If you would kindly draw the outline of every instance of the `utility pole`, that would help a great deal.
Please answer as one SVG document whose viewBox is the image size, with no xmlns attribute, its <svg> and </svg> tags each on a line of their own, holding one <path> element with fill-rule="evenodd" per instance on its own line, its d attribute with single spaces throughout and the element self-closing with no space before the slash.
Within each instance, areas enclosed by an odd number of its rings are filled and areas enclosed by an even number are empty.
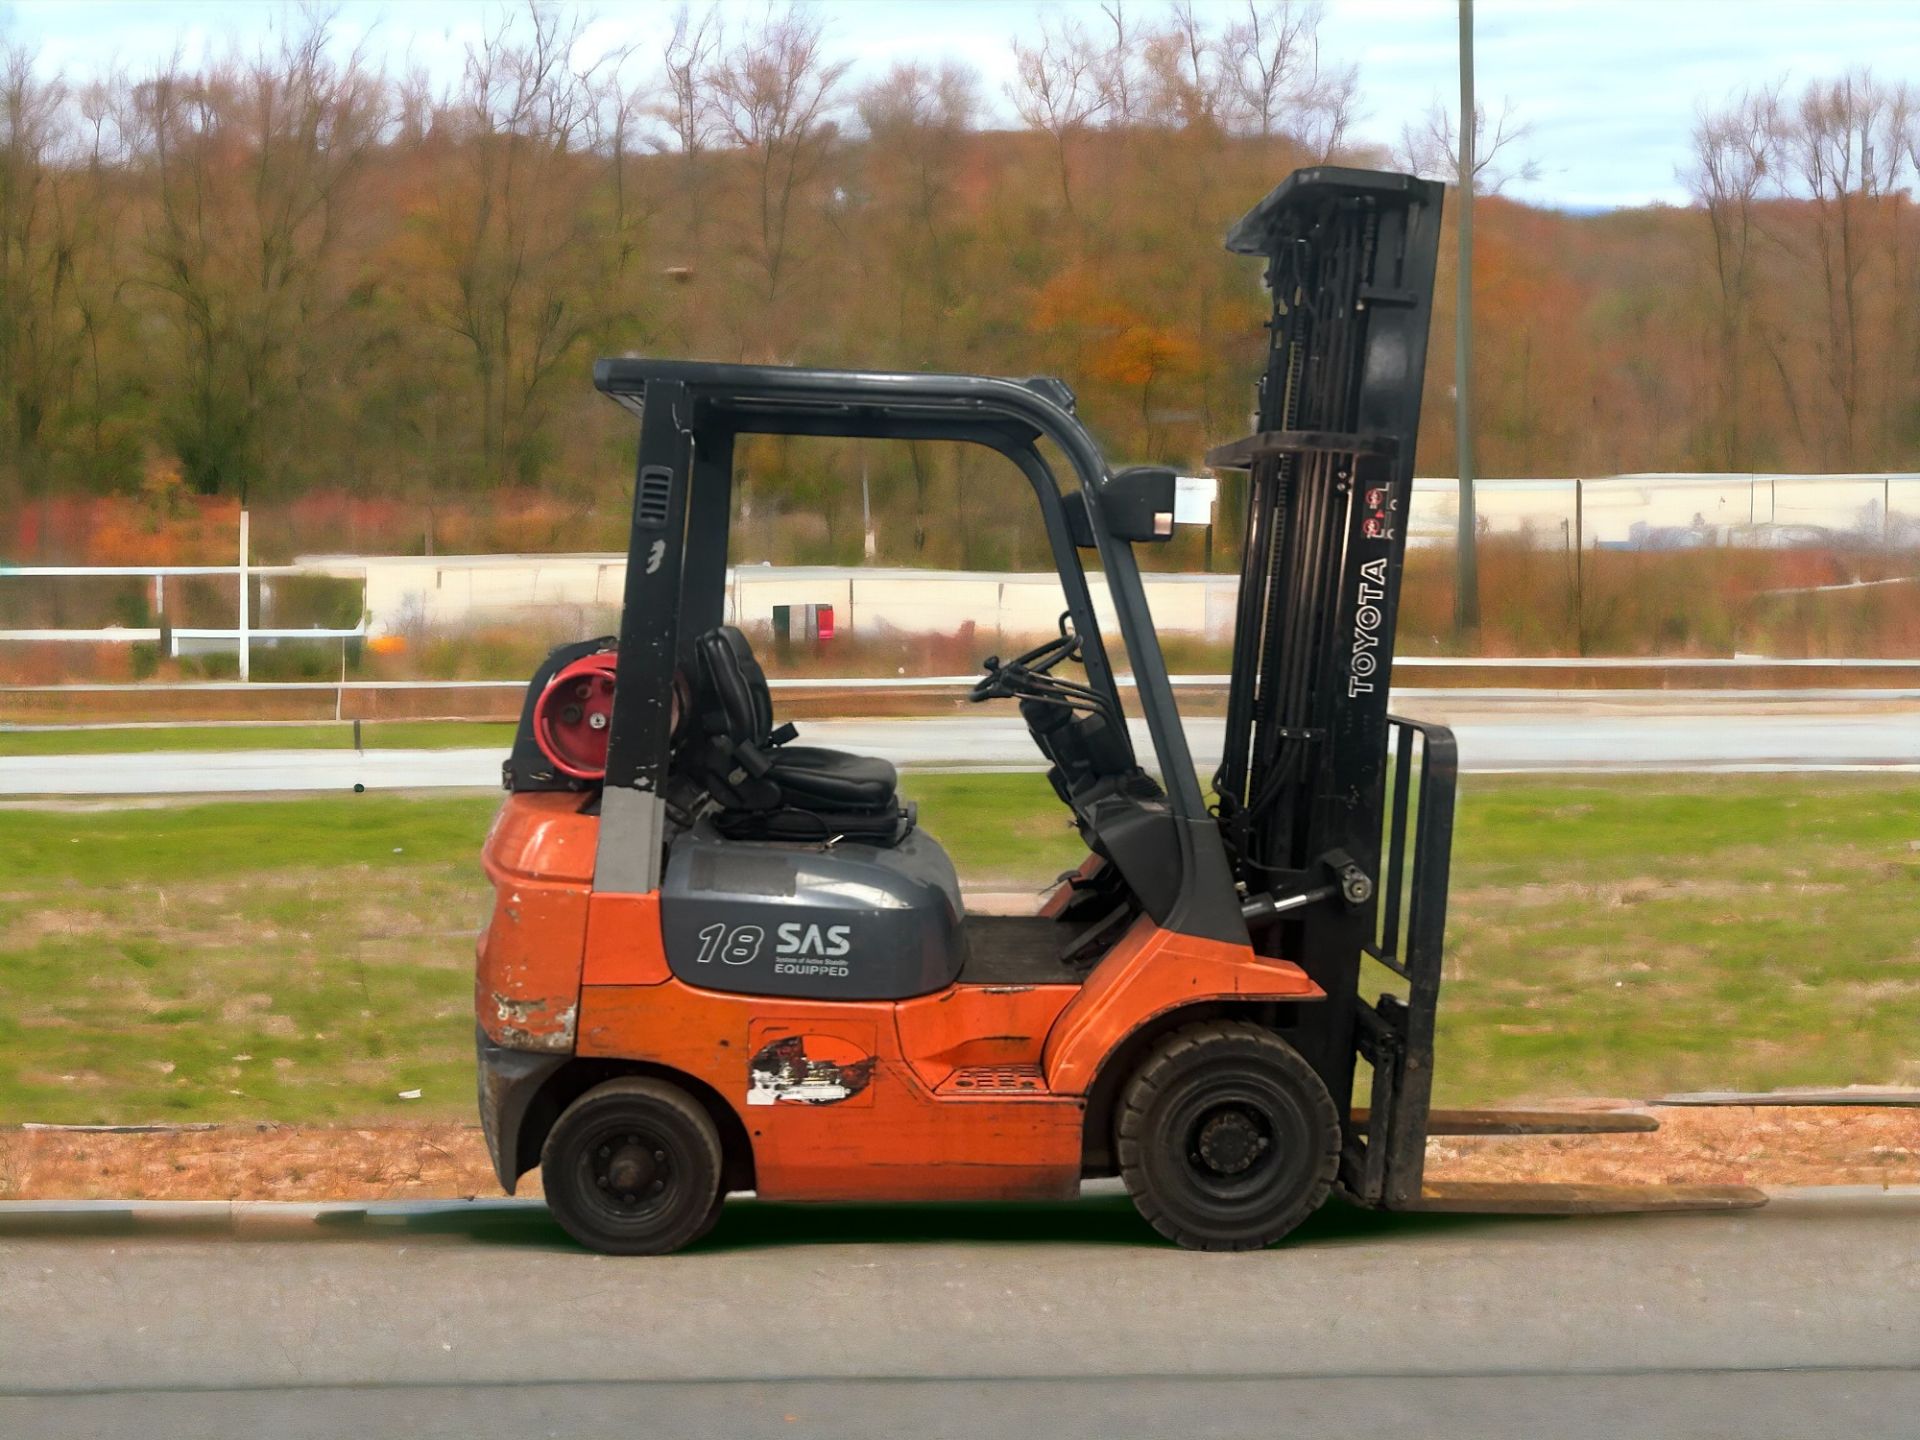
<svg viewBox="0 0 1920 1440">
<path fill-rule="evenodd" d="M 1584 657 L 1587 649 L 1584 622 L 1584 580 L 1583 571 L 1584 525 L 1583 480 L 1577 476 L 1574 481 L 1575 503 L 1574 527 L 1575 591 L 1575 614 L 1577 654 Z"/>
<path fill-rule="evenodd" d="M 243 507 L 239 519 L 238 609 L 237 641 L 238 645 L 238 678 L 243 682 L 250 681 L 250 607 L 249 584 L 249 514 Z"/>
<path fill-rule="evenodd" d="M 877 544 L 871 516 L 868 466 L 866 445 L 863 441 L 860 447 L 861 463 L 861 490 L 863 545 L 863 555 L 866 561 L 872 561 L 876 556 Z"/>
<path fill-rule="evenodd" d="M 1472 0 L 1459 0 L 1459 61 L 1461 102 L 1458 135 L 1459 244 L 1456 319 L 1455 395 L 1458 484 L 1459 488 L 1455 628 L 1462 633 L 1477 629 L 1480 623 L 1477 566 L 1477 539 L 1471 411 L 1471 340 L 1472 224 L 1474 191 L 1476 113 L 1474 96 Z"/>
</svg>

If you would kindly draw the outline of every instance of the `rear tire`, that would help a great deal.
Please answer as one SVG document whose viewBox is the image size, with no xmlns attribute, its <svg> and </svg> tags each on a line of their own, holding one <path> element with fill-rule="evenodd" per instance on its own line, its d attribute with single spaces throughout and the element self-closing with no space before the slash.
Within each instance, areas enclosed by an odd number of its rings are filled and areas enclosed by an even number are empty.
<svg viewBox="0 0 1920 1440">
<path fill-rule="evenodd" d="M 1121 1175 L 1139 1212 L 1164 1236 L 1189 1249 L 1224 1251 L 1264 1248 L 1291 1232 L 1323 1203 L 1335 1177 L 1342 1140 L 1340 1117 L 1322 1081 L 1299 1053 L 1267 1029 L 1242 1021 L 1214 1021 L 1185 1026 L 1163 1039 L 1140 1066 L 1125 1089 L 1115 1130 Z"/>
<path fill-rule="evenodd" d="M 665 1254 L 704 1236 L 720 1216 L 722 1148 L 714 1123 L 703 1107 L 683 1090 L 661 1079 L 629 1077 L 608 1081 L 586 1092 L 564 1111 L 549 1133 L 542 1152 L 542 1181 L 550 1211 L 566 1231 L 587 1248 L 616 1255 Z"/>
</svg>

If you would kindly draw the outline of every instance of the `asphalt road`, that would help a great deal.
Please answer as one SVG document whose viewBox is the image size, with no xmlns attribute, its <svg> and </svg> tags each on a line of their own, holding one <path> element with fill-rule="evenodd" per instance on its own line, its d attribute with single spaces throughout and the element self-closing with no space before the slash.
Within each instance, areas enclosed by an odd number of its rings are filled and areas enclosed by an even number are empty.
<svg viewBox="0 0 1920 1440">
<path fill-rule="evenodd" d="M 736 1201 L 699 1251 L 659 1261 L 608 1260 L 570 1247 L 538 1208 L 468 1212 L 380 1236 L 298 1241 L 128 1237 L 0 1241 L 0 1433 L 10 1437 L 457 1436 L 464 1440 L 533 1435 L 936 1437 L 1204 1437 L 1397 1433 L 1426 1438 L 1911 1436 L 1920 1404 L 1920 1199 L 1794 1200 L 1744 1214 L 1574 1221 L 1372 1216 L 1332 1207 L 1280 1250 L 1245 1256 L 1194 1256 L 1156 1244 L 1121 1196 L 1102 1195 L 1064 1206 L 808 1209 Z"/>
<path fill-rule="evenodd" d="M 1743 712 L 1722 706 L 1637 711 L 1438 710 L 1425 705 L 1420 712 L 1453 724 L 1465 771 L 1749 771 L 1841 769 L 1920 770 L 1920 706 L 1879 706 L 1869 714 L 1765 707 Z M 492 749 L 390 749 L 358 753 L 346 750 L 282 750 L 0 757 L 0 796 L 58 795 L 81 796 L 313 791 L 498 787 L 502 752 Z M 1020 719 L 998 715 L 810 721 L 803 726 L 805 742 L 880 756 L 901 765 L 1035 770 L 1043 766 Z M 1198 765 L 1210 770 L 1223 746 L 1224 720 L 1205 716 L 1188 719 L 1187 731 Z M 1152 754 L 1142 721 L 1133 724 L 1137 752 Z"/>
</svg>

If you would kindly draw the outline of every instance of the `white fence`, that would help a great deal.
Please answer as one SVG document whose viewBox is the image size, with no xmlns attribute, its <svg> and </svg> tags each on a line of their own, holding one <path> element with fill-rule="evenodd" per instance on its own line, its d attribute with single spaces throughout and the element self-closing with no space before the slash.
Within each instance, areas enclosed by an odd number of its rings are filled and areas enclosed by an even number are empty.
<svg viewBox="0 0 1920 1440">
<path fill-rule="evenodd" d="M 1542 546 L 1597 548 L 1691 548 L 1723 545 L 1771 548 L 1820 543 L 1920 545 L 1920 473 L 1803 475 L 1775 474 L 1652 473 L 1594 478 L 1505 479 L 1475 483 L 1476 515 L 1486 533 L 1526 535 Z M 1410 544 L 1451 544 L 1456 533 L 1458 486 L 1454 480 L 1416 479 L 1409 532 Z"/>
<path fill-rule="evenodd" d="M 158 627 L 0 630 L 0 642 L 165 641 L 172 648 L 235 648 L 245 676 L 251 642 L 278 640 L 348 640 L 364 635 L 544 618 L 551 628 L 584 632 L 611 625 L 624 590 L 625 560 L 621 555 L 313 556 L 287 566 L 249 566 L 243 514 L 238 563 L 230 566 L 0 567 L 0 577 L 141 576 L 154 580 Z M 1920 544 L 1920 474 L 1823 476 L 1657 474 L 1588 479 L 1494 480 L 1476 485 L 1479 520 L 1490 534 L 1521 534 L 1544 546 L 1667 548 L 1703 545 Z M 1050 631 L 1064 601 L 1053 574 L 940 571 L 878 567 L 782 567 L 742 565 L 729 573 L 728 619 L 743 625 L 770 623 L 775 605 L 831 604 L 838 629 L 851 632 L 950 633 L 969 621 L 988 634 L 1030 635 Z M 258 627 L 249 612 L 249 579 L 282 575 L 331 576 L 364 586 L 363 623 L 349 629 Z M 1144 579 L 1157 627 L 1162 634 L 1223 638 L 1231 634 L 1237 589 L 1234 575 L 1149 574 Z M 239 595 L 234 627 L 173 629 L 165 624 L 165 581 L 175 575 L 234 575 Z M 1453 534 L 1457 487 L 1450 479 L 1417 479 L 1409 528 L 1411 544 L 1445 544 Z M 1097 610 L 1111 622 L 1103 576 L 1089 575 Z"/>
<path fill-rule="evenodd" d="M 1659 474 L 1586 479 L 1501 479 L 1476 484 L 1477 513 L 1487 533 L 1523 535 L 1544 546 L 1665 548 L 1716 545 L 1774 546 L 1817 543 L 1920 544 L 1920 474 L 1803 476 Z M 776 604 L 832 604 L 839 628 L 856 631 L 950 632 L 969 619 L 983 630 L 1025 635 L 1049 630 L 1063 603 L 1052 574 L 938 571 L 894 568 L 740 566 L 729 575 L 728 615 L 737 624 L 767 623 Z M 583 627 L 617 612 L 624 586 L 624 556 L 601 554 L 410 557 L 308 557 L 306 572 L 364 578 L 370 627 L 375 633 L 414 625 L 451 626 L 561 608 L 577 611 Z M 1237 582 L 1234 576 L 1148 574 L 1145 578 L 1157 627 L 1164 633 L 1224 638 L 1232 626 Z M 1452 543 L 1457 509 L 1456 481 L 1416 479 L 1409 534 L 1414 545 Z M 1102 576 L 1090 574 L 1097 609 L 1110 616 Z"/>
<path fill-rule="evenodd" d="M 241 681 L 249 680 L 252 643 L 259 641 L 332 639 L 342 641 L 367 634 L 366 620 L 352 628 L 260 628 L 252 623 L 252 583 L 254 578 L 315 573 L 305 564 L 262 566 L 249 564 L 249 514 L 243 510 L 240 515 L 237 562 L 230 566 L 170 565 L 148 566 L 0 566 L 0 578 L 150 578 L 153 583 L 153 608 L 161 623 L 154 626 L 127 626 L 0 629 L 0 642 L 62 642 L 159 643 L 173 656 L 208 648 L 236 650 Z M 233 627 L 174 627 L 167 623 L 166 579 L 191 576 L 232 576 L 237 583 L 236 622 Z"/>
<path fill-rule="evenodd" d="M 1062 587 L 1052 573 L 999 573 L 880 567 L 741 566 L 728 570 L 726 605 L 728 622 L 744 626 L 771 623 L 775 606 L 814 604 L 833 606 L 836 630 L 868 633 L 947 633 L 970 621 L 983 631 L 1023 635 L 1050 632 L 1064 606 Z M 438 557 L 326 557 L 303 560 L 306 573 L 364 577 L 369 628 L 373 633 L 459 626 L 537 613 L 576 612 L 579 630 L 610 622 L 621 604 L 626 567 L 623 555 L 494 555 Z M 1230 575 L 1150 574 L 1144 577 L 1157 627 L 1164 633 L 1222 636 L 1231 633 L 1238 577 Z M 1103 624 L 1113 620 L 1104 577 L 1095 571 L 1087 578 Z"/>
</svg>

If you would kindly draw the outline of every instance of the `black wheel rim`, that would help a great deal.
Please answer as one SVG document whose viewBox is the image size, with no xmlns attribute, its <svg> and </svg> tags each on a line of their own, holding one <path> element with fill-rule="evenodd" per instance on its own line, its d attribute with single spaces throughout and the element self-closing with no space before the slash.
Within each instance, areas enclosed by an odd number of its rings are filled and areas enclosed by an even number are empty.
<svg viewBox="0 0 1920 1440">
<path fill-rule="evenodd" d="M 1262 1209 L 1302 1182 L 1307 1168 L 1301 1162 L 1310 1153 L 1308 1128 L 1297 1106 L 1280 1088 L 1250 1077 L 1199 1082 L 1174 1097 L 1162 1133 L 1171 1152 L 1166 1158 L 1191 1202 L 1199 1209 L 1219 1217 Z"/>
<path fill-rule="evenodd" d="M 600 1223 L 617 1230 L 647 1230 L 684 1206 L 690 1168 L 684 1151 L 664 1128 L 641 1119 L 611 1117 L 587 1131 L 574 1158 L 575 1187 L 582 1203 Z"/>
</svg>

